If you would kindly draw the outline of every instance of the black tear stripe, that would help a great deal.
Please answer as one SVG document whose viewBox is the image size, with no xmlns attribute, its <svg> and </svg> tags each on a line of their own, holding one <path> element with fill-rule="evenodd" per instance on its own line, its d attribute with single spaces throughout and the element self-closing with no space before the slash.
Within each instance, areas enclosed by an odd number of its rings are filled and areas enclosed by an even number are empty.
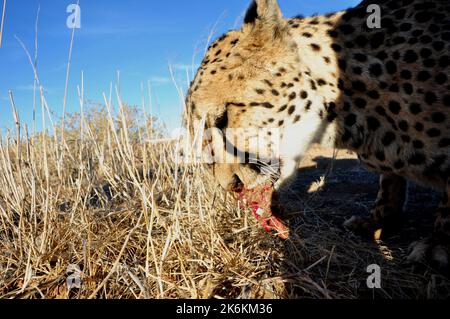
<svg viewBox="0 0 450 319">
<path fill-rule="evenodd" d="M 245 103 L 241 103 L 229 102 L 230 103 L 226 103 L 226 107 L 231 106 L 241 107 L 245 107 L 246 105 Z"/>
</svg>

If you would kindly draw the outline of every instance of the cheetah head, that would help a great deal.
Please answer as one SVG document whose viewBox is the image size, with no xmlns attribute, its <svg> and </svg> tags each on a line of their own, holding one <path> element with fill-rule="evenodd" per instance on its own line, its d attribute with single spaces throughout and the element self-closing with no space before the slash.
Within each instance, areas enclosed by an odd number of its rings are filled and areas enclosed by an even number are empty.
<svg viewBox="0 0 450 319">
<path fill-rule="evenodd" d="M 225 34 L 210 46 L 194 80 L 191 85 L 187 99 L 187 125 L 192 135 L 198 137 L 199 132 L 207 130 L 202 145 L 214 158 L 210 163 L 214 176 L 221 186 L 227 190 L 234 190 L 243 186 L 248 187 L 279 175 L 283 168 L 283 161 L 277 161 L 280 150 L 276 140 L 286 134 L 287 117 L 290 125 L 300 121 L 302 116 L 295 108 L 294 100 L 305 99 L 306 92 L 299 93 L 302 81 L 299 74 L 300 59 L 296 44 L 289 30 L 289 21 L 284 19 L 277 0 L 255 0 L 247 11 L 242 28 Z M 235 136 L 243 138 L 243 143 L 236 143 Z M 230 138 L 229 131 L 233 131 Z"/>
</svg>

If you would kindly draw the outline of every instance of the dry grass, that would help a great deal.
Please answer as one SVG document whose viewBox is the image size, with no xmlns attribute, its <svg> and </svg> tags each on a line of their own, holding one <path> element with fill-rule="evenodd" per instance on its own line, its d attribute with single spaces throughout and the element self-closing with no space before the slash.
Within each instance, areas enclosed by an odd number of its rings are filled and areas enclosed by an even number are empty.
<svg viewBox="0 0 450 319">
<path fill-rule="evenodd" d="M 162 137 L 144 107 L 139 112 L 123 104 L 117 93 L 118 112 L 114 112 L 111 92 L 99 108 L 86 111 L 82 84 L 79 90 L 80 114 L 64 114 L 64 121 L 59 125 L 51 117 L 31 55 L 26 51 L 35 75 L 35 91 L 34 112 L 40 103 L 43 127 L 48 129 L 41 133 L 29 132 L 27 126 L 21 124 L 11 92 L 11 104 L 16 125 L 14 129 L 0 138 L 0 298 L 352 298 L 449 298 L 450 284 L 446 278 L 425 267 L 419 269 L 401 264 L 410 239 L 391 243 L 372 243 L 360 240 L 340 228 L 343 218 L 358 212 L 367 213 L 375 195 L 371 189 L 367 198 L 364 189 L 371 179 L 347 169 L 326 180 L 322 178 L 325 169 L 300 192 L 285 195 L 290 208 L 289 222 L 292 238 L 283 242 L 266 234 L 248 212 L 237 207 L 233 199 L 216 186 L 202 166 L 178 165 L 174 161 L 175 143 L 148 143 Z M 382 290 L 371 290 L 366 287 L 367 265 L 378 263 L 383 271 Z M 80 270 L 81 288 L 68 289 L 67 280 L 75 266 Z M 327 190 L 327 184 L 345 190 L 341 192 Z M 327 156 L 323 151 L 313 154 Z"/>
<path fill-rule="evenodd" d="M 64 141 L 57 126 L 52 134 L 39 133 L 29 137 L 26 127 L 20 125 L 18 116 L 13 107 L 17 124 L 15 132 L 3 137 L 0 149 L 0 298 L 320 298 L 430 298 L 449 297 L 449 281 L 427 269 L 415 274 L 398 261 L 387 258 L 373 243 L 365 243 L 335 227 L 327 216 L 334 213 L 317 206 L 317 199 L 322 201 L 319 190 L 291 219 L 292 239 L 284 243 L 265 234 L 247 212 L 236 207 L 235 202 L 213 184 L 200 166 L 179 166 L 173 161 L 174 143 L 148 144 L 144 139 L 154 134 L 148 120 L 138 130 L 128 118 L 129 110 L 119 102 L 120 110 L 115 117 L 108 99 L 105 111 L 94 116 L 73 117 L 76 125 L 67 125 Z M 381 264 L 384 273 L 383 289 L 374 292 L 365 288 L 366 266 L 373 263 Z M 81 271 L 82 284 L 80 289 L 69 290 L 66 282 L 69 265 L 77 265 Z M 108 113 L 107 121 L 101 122 L 98 115 Z"/>
<path fill-rule="evenodd" d="M 7 1 L 5 0 L 3 2 L 1 18 L 0 19 L 0 49 L 2 46 L 2 41 L 3 37 L 4 25 L 6 13 L 6 7 Z"/>
<path fill-rule="evenodd" d="M 258 287 L 260 295 L 277 288 L 271 284 L 261 285 L 260 280 L 271 266 L 271 258 L 277 252 L 258 248 L 264 244 L 257 232 L 248 237 L 250 226 L 244 229 L 244 223 L 249 223 L 245 214 L 232 205 L 216 187 L 203 179 L 202 167 L 178 167 L 173 161 L 174 145 L 169 143 L 154 144 L 132 141 L 152 134 L 147 126 L 135 131 L 127 126 L 126 107 L 122 107 L 116 119 L 110 112 L 106 125 L 98 121 L 94 124 L 82 116 L 77 139 L 77 131 L 66 129 L 64 141 L 57 126 L 52 135 L 43 133 L 31 136 L 20 126 L 18 116 L 14 109 L 17 125 L 15 133 L 2 138 L 0 156 L 0 298 L 179 298 L 202 298 L 223 294 L 222 289 L 232 285 Z M 69 291 L 66 282 L 68 265 L 79 265 L 83 282 L 81 289 Z M 240 242 L 233 238 L 245 238 L 252 241 Z"/>
</svg>

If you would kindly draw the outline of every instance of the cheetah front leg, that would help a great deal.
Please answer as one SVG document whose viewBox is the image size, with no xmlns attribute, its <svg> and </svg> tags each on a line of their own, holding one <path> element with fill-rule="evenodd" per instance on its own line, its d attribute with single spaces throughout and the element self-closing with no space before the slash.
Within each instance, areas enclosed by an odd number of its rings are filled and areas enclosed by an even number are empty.
<svg viewBox="0 0 450 319">
<path fill-rule="evenodd" d="M 283 164 L 280 170 L 280 178 L 275 185 L 275 189 L 276 191 L 280 191 L 283 189 L 289 189 L 292 185 L 296 179 L 298 171 L 299 160 L 295 159 L 286 159 L 288 160 L 284 160 Z"/>
<path fill-rule="evenodd" d="M 292 126 L 286 127 L 281 139 L 280 150 L 280 177 L 274 186 L 276 191 L 281 193 L 287 190 L 290 190 L 298 175 L 298 168 L 299 164 L 315 139 L 321 126 L 321 119 L 312 113 L 304 120 L 310 126 L 310 130 L 296 126 Z"/>
<path fill-rule="evenodd" d="M 384 174 L 380 176 L 380 185 L 375 207 L 372 211 L 372 216 L 368 218 L 363 218 L 354 216 L 344 223 L 344 227 L 360 235 L 367 237 L 374 238 L 376 231 L 381 229 L 381 233 L 376 237 L 381 236 L 386 237 L 394 233 L 399 228 L 401 215 L 403 211 L 403 207 L 405 202 L 407 189 L 407 183 L 405 179 L 395 174 Z"/>
<path fill-rule="evenodd" d="M 438 209 L 438 215 L 435 224 L 433 236 L 431 237 L 415 243 L 411 245 L 411 252 L 407 259 L 410 262 L 416 263 L 423 262 L 428 259 L 435 266 L 439 269 L 445 271 L 449 271 L 449 258 L 450 236 L 450 177 L 447 182 L 446 191 L 444 194 L 443 199 Z"/>
</svg>

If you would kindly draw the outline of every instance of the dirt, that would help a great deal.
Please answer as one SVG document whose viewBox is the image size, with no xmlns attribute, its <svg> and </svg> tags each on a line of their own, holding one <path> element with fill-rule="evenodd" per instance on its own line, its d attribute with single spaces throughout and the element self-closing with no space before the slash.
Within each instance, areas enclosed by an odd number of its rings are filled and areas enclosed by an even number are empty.
<svg viewBox="0 0 450 319">
<path fill-rule="evenodd" d="M 440 273 L 426 265 L 409 265 L 404 261 L 411 243 L 431 234 L 435 217 L 435 211 L 441 197 L 441 193 L 411 183 L 408 190 L 409 194 L 403 218 L 403 225 L 398 233 L 382 242 L 360 238 L 343 229 L 343 222 L 353 216 L 369 216 L 377 195 L 378 185 L 378 176 L 367 171 L 360 165 L 356 155 L 350 152 L 340 151 L 333 161 L 334 152 L 314 145 L 301 164 L 298 178 L 291 193 L 285 194 L 283 200 L 289 221 L 291 236 L 298 236 L 285 245 L 285 268 L 286 278 L 296 278 L 293 274 L 298 268 L 305 266 L 305 255 L 313 265 L 312 276 L 318 282 L 322 281 L 327 289 L 338 291 L 346 286 L 356 288 L 359 298 L 448 298 L 450 294 L 450 285 L 448 274 Z M 365 282 L 368 275 L 366 267 L 372 264 L 380 265 L 383 274 L 382 289 L 376 290 L 368 289 Z M 294 283 L 291 288 L 293 297 L 304 296 L 300 286 Z M 322 261 L 314 266 L 314 261 L 320 260 L 321 256 L 329 262 Z"/>
<path fill-rule="evenodd" d="M 296 206 L 302 207 L 301 202 L 322 211 L 321 215 L 339 226 L 347 219 L 354 215 L 361 216 L 368 216 L 374 204 L 378 190 L 378 175 L 368 171 L 361 166 L 355 153 L 347 151 L 338 151 L 335 161 L 333 158 L 334 150 L 324 149 L 316 144 L 308 153 L 300 165 L 299 178 L 295 184 L 296 196 L 300 201 L 293 201 L 291 209 L 295 211 Z M 390 239 L 399 243 L 410 244 L 409 240 L 417 240 L 425 236 L 429 236 L 436 216 L 435 212 L 441 198 L 442 194 L 432 189 L 423 187 L 411 182 L 408 191 L 408 197 L 403 218 L 403 228 L 399 234 Z M 322 184 L 321 179 L 330 169 L 330 174 Z"/>
</svg>

